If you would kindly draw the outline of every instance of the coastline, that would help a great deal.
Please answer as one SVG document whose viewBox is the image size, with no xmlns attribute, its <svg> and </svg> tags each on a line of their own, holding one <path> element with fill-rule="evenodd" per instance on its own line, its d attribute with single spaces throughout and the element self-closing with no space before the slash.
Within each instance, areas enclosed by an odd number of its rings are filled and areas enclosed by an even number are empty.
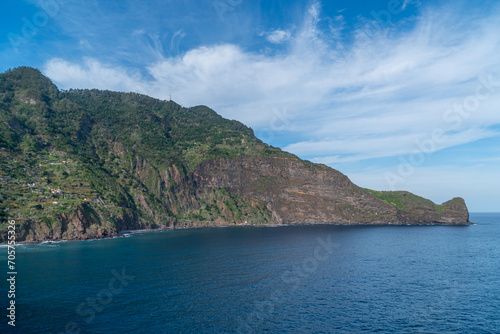
<svg viewBox="0 0 500 334">
<path fill-rule="evenodd" d="M 444 226 L 457 227 L 477 225 L 479 224 L 468 221 L 470 222 L 457 224 L 435 223 L 400 223 L 402 222 L 386 223 L 378 222 L 358 224 L 346 223 L 303 222 L 286 224 L 253 224 L 249 223 L 243 224 L 229 224 L 207 225 L 191 225 L 175 227 L 167 227 L 143 229 L 131 230 L 122 230 L 112 234 L 95 238 L 54 239 L 50 239 L 39 241 L 25 241 L 17 242 L 16 245 L 30 245 L 53 244 L 71 241 L 89 241 L 120 238 L 129 237 L 132 235 L 148 232 L 170 231 L 179 230 L 206 228 L 217 228 L 240 227 L 264 227 L 269 228 L 293 226 L 323 225 L 324 226 L 347 226 L 364 227 L 405 226 Z M 8 243 L 0 243 L 0 248 L 8 247 Z"/>
</svg>

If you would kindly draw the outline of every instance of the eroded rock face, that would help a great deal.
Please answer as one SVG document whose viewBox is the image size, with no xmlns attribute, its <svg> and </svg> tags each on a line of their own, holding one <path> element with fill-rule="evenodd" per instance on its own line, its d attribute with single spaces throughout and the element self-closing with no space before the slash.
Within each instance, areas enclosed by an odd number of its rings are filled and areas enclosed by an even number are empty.
<svg viewBox="0 0 500 334">
<path fill-rule="evenodd" d="M 294 157 L 243 157 L 236 159 L 214 159 L 203 162 L 190 174 L 182 176 L 175 164 L 162 175 L 156 172 L 143 161 L 137 164 L 139 177 L 146 173 L 155 193 L 160 192 L 163 205 L 173 212 L 188 210 L 195 212 L 208 201 L 218 208 L 218 215 L 210 220 L 177 221 L 171 218 L 161 217 L 147 201 L 146 196 L 141 194 L 137 196 L 135 210 L 92 204 L 83 204 L 74 211 L 58 215 L 51 227 L 42 222 L 27 221 L 18 235 L 20 240 L 37 242 L 47 240 L 76 240 L 116 236 L 120 230 L 158 228 L 216 226 L 232 224 L 283 224 L 314 223 L 361 225 L 378 224 L 400 224 L 429 225 L 433 224 L 458 225 L 469 223 L 469 214 L 463 198 L 455 198 L 439 206 L 430 201 L 406 192 L 387 192 L 404 203 L 404 209 L 378 198 L 366 190 L 355 185 L 343 174 L 333 169 L 295 158 Z M 227 200 L 229 195 L 238 198 L 239 214 L 233 210 Z M 227 191 L 228 195 L 216 195 L 219 190 Z M 169 188 L 162 184 L 171 182 Z"/>
<path fill-rule="evenodd" d="M 442 204 L 442 206 L 449 210 L 449 211 L 453 212 L 453 216 L 445 216 L 441 218 L 448 220 L 446 221 L 452 220 L 453 223 L 459 223 L 469 222 L 469 213 L 464 199 L 459 197 L 455 197 L 455 198 Z"/>
<path fill-rule="evenodd" d="M 446 224 L 453 225 L 469 223 L 469 214 L 463 198 L 455 198 L 438 206 L 429 201 L 405 192 L 396 192 L 395 196 L 407 198 L 404 210 L 379 199 L 351 182 L 346 176 L 336 170 L 289 157 L 271 157 L 265 158 L 245 157 L 236 160 L 216 159 L 204 162 L 189 176 L 182 177 L 175 167 L 170 168 L 166 180 L 173 178 L 172 189 L 163 190 L 164 205 L 171 207 L 172 211 L 200 209 L 201 203 L 211 199 L 220 210 L 219 216 L 211 221 L 159 221 L 156 225 L 141 219 L 133 211 L 127 210 L 109 213 L 102 206 L 86 204 L 69 213 L 60 214 L 51 228 L 44 223 L 27 221 L 19 235 L 20 240 L 31 241 L 58 240 L 63 239 L 76 240 L 116 236 L 119 230 L 166 227 L 182 227 L 215 226 L 238 223 L 248 220 L 247 224 L 281 224 L 316 223 L 364 225 L 369 224 Z M 229 208 L 225 198 L 210 197 L 214 190 L 224 189 L 241 199 L 247 205 L 244 209 L 245 217 L 239 217 Z M 138 195 L 136 210 L 156 221 L 156 212 L 147 203 L 144 195 Z M 253 214 L 258 211 L 260 215 L 258 221 Z"/>
<path fill-rule="evenodd" d="M 199 188 L 224 188 L 246 199 L 263 202 L 271 213 L 274 223 L 280 224 L 284 223 L 289 224 L 307 222 L 341 224 L 467 224 L 469 218 L 467 208 L 463 199 L 457 198 L 443 204 L 442 209 L 438 213 L 434 203 L 422 205 L 418 201 L 410 202 L 406 208 L 402 209 L 378 199 L 365 190 L 355 185 L 343 174 L 331 168 L 316 165 L 297 159 L 286 157 L 277 157 L 261 158 L 246 157 L 235 160 L 219 159 L 204 162 L 194 173 L 195 182 Z"/>
</svg>

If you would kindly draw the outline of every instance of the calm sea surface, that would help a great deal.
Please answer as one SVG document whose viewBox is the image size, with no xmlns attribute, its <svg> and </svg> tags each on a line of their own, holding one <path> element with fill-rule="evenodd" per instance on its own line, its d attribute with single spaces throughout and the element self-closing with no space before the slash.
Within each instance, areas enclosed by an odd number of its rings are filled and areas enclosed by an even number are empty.
<svg viewBox="0 0 500 334">
<path fill-rule="evenodd" d="M 319 333 L 500 333 L 500 214 L 471 213 L 471 220 L 479 225 L 460 227 L 379 226 L 375 227 L 320 226 L 210 228 L 143 233 L 124 238 L 22 246 L 17 247 L 16 328 L 7 325 L 7 248 L 0 248 L 0 269 L 4 278 L 0 298 L 0 333 Z"/>
</svg>

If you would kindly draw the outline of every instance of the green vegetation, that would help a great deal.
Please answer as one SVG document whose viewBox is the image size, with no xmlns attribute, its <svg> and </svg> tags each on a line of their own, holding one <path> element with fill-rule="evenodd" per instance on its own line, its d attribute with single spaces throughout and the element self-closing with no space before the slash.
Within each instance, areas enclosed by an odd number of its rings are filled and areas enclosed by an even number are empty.
<svg viewBox="0 0 500 334">
<path fill-rule="evenodd" d="M 265 144 L 255 137 L 252 130 L 238 121 L 224 119 L 206 106 L 184 108 L 171 101 L 161 101 L 140 94 L 93 90 L 75 90 L 61 91 L 37 70 L 29 67 L 20 67 L 0 75 L 0 178 L 0 225 L 7 219 L 46 221 L 50 228 L 60 214 L 73 212 L 86 203 L 91 203 L 104 217 L 114 210 L 119 214 L 131 209 L 138 214 L 136 221 L 146 225 L 189 220 L 212 221 L 223 215 L 224 219 L 238 222 L 258 211 L 228 193 L 219 192 L 218 196 L 192 193 L 180 196 L 174 175 L 178 172 L 180 178 L 189 181 L 189 174 L 204 161 L 216 158 L 237 158 L 243 156 L 295 156 Z M 207 204 L 185 211 L 186 196 L 194 197 Z M 253 214 L 256 221 L 263 221 L 268 212 Z"/>
<path fill-rule="evenodd" d="M 446 211 L 445 207 L 441 205 L 435 205 L 432 201 L 405 191 L 377 191 L 368 189 L 364 189 L 368 192 L 375 197 L 389 204 L 393 205 L 397 208 L 401 210 L 411 210 L 418 209 L 434 211 L 441 213 Z"/>
</svg>

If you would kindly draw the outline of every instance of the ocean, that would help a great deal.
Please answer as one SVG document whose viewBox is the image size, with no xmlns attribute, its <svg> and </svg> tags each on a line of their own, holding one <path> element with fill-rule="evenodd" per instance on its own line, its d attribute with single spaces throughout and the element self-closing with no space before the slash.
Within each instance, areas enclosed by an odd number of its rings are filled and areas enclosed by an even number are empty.
<svg viewBox="0 0 500 334">
<path fill-rule="evenodd" d="M 134 233 L 128 237 L 101 240 L 77 241 L 32 245 L 19 245 L 16 250 L 16 267 L 15 298 L 8 298 L 7 247 L 0 248 L 0 262 L 4 277 L 0 299 L 1 307 L 0 333 L 317 333 L 500 333 L 500 213 L 473 213 L 470 220 L 478 225 L 466 226 L 346 226 L 312 225 L 273 227 L 248 227 L 204 228 Z M 10 326 L 7 307 L 15 299 L 15 327 Z"/>
</svg>

